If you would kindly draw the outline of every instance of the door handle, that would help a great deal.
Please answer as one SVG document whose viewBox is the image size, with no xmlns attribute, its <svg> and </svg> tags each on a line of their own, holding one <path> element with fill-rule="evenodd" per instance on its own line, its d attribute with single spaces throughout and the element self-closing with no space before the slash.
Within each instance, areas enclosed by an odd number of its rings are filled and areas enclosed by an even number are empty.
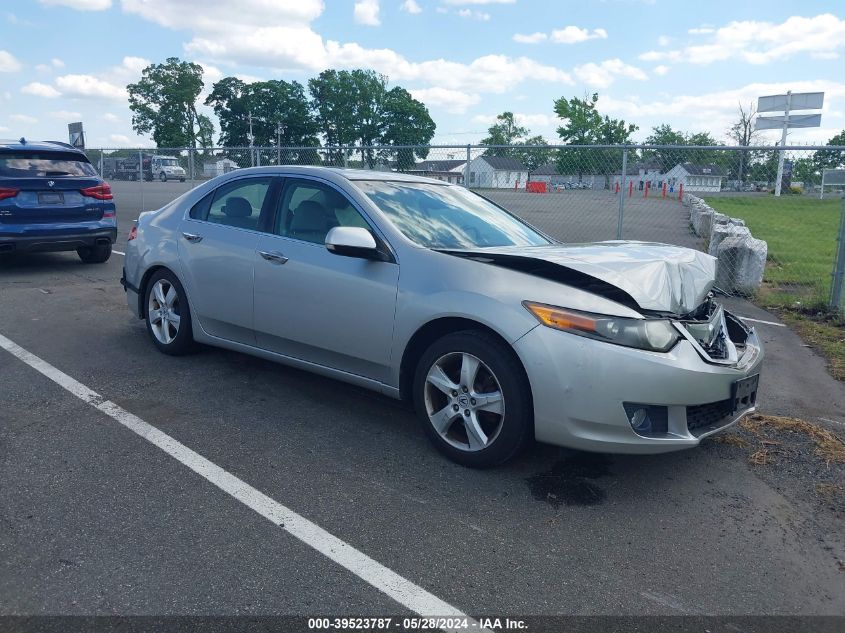
<svg viewBox="0 0 845 633">
<path fill-rule="evenodd" d="M 183 232 L 183 237 L 188 241 L 192 243 L 196 243 L 201 241 L 203 239 L 201 235 L 193 234 L 191 233 Z"/>
<path fill-rule="evenodd" d="M 259 251 L 259 254 L 266 260 L 272 263 L 280 264 L 284 264 L 289 260 L 284 255 L 278 252 Z"/>
</svg>

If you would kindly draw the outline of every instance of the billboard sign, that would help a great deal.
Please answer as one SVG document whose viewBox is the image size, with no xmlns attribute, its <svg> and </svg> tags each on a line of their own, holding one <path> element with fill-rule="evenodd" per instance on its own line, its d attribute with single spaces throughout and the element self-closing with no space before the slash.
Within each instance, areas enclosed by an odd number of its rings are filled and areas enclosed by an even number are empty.
<svg viewBox="0 0 845 633">
<path fill-rule="evenodd" d="M 795 93 L 791 95 L 791 100 L 788 99 L 790 95 L 784 94 L 759 97 L 757 111 L 762 112 L 794 110 L 809 110 L 822 109 L 824 97 L 824 92 L 817 92 L 815 93 Z"/>
<path fill-rule="evenodd" d="M 756 129 L 760 130 L 771 129 L 781 129 L 786 122 L 788 128 L 800 128 L 819 127 L 821 123 L 821 114 L 797 114 L 799 115 L 790 114 L 788 117 L 783 115 L 767 116 L 758 116 L 756 119 Z"/>
<path fill-rule="evenodd" d="M 85 145 L 83 127 L 82 121 L 68 124 L 69 140 L 70 145 L 78 149 L 85 150 Z"/>
</svg>

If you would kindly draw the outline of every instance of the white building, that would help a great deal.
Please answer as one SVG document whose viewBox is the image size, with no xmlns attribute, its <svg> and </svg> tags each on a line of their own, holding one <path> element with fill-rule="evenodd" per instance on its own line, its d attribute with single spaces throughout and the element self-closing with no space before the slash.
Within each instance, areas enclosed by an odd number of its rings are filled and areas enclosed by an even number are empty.
<svg viewBox="0 0 845 633">
<path fill-rule="evenodd" d="M 663 175 L 663 180 L 668 184 L 669 188 L 677 191 L 682 183 L 686 192 L 717 192 L 721 190 L 725 175 L 723 169 L 715 165 L 703 165 L 688 163 L 683 163 L 675 166 Z"/>
<path fill-rule="evenodd" d="M 428 160 L 415 164 L 412 169 L 407 170 L 408 173 L 433 178 L 452 184 L 463 184 L 464 170 L 467 160 L 453 159 L 448 160 Z"/>
<path fill-rule="evenodd" d="M 228 158 L 223 158 L 215 162 L 205 163 L 203 167 L 203 173 L 206 178 L 211 178 L 231 172 L 239 167 L 236 162 Z"/>
<path fill-rule="evenodd" d="M 475 157 L 469 164 L 469 187 L 476 188 L 524 189 L 528 178 L 528 169 L 519 160 L 508 157 L 483 156 Z"/>
</svg>

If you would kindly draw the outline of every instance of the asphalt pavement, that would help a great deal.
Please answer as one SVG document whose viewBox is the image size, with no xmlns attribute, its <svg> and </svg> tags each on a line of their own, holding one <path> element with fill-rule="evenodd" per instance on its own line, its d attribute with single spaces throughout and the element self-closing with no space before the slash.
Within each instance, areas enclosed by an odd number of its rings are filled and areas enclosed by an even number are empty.
<svg viewBox="0 0 845 633">
<path fill-rule="evenodd" d="M 695 450 L 659 456 L 593 455 L 538 445 L 504 468 L 474 472 L 446 461 L 430 447 L 411 412 L 399 403 L 364 390 L 237 353 L 208 348 L 178 359 L 157 353 L 140 321 L 131 316 L 120 284 L 121 255 L 102 265 L 82 265 L 73 253 L 0 258 L 0 335 L 191 450 L 254 490 L 313 524 L 410 584 L 466 614 L 677 615 L 714 614 L 845 614 L 845 585 L 842 513 L 821 501 L 800 474 L 787 483 L 749 463 L 745 452 L 710 440 Z M 178 460 L 92 403 L 87 403 L 43 374 L 44 367 L 0 350 L 0 614 L 404 615 L 412 610 L 358 573 L 337 563 L 342 554 L 320 551 Z M 823 363 L 785 328 L 757 323 L 769 352 L 762 379 L 762 408 L 770 413 L 827 419 L 831 429 L 843 422 L 845 388 L 825 373 Z M 116 189 L 121 243 L 141 205 L 120 185 Z M 143 208 L 160 207 L 181 183 L 148 183 Z M 760 322 L 776 319 L 743 302 L 735 310 Z"/>
</svg>

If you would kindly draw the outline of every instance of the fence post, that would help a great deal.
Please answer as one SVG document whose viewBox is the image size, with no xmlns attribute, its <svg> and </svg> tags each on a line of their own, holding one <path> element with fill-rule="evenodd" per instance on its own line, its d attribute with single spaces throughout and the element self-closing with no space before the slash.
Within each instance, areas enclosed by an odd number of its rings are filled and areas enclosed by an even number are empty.
<svg viewBox="0 0 845 633">
<path fill-rule="evenodd" d="M 466 148 L 466 160 L 464 172 L 464 184 L 465 188 L 470 188 L 470 173 L 471 151 L 471 146 L 468 144 Z"/>
<path fill-rule="evenodd" d="M 842 195 L 840 226 L 837 240 L 838 244 L 836 258 L 832 275 L 833 279 L 830 301 L 830 306 L 832 310 L 841 312 L 845 311 L 845 307 L 843 304 L 843 285 L 845 285 L 845 192 Z"/>
<path fill-rule="evenodd" d="M 143 150 L 138 150 L 138 178 L 140 190 L 141 206 L 140 211 L 143 213 L 145 204 L 144 203 L 144 187 L 143 154 Z"/>
<path fill-rule="evenodd" d="M 619 203 L 618 222 L 616 239 L 619 240 L 623 239 L 623 228 L 624 206 L 625 194 L 624 196 L 625 187 L 627 180 L 627 166 L 628 150 L 623 148 L 622 163 L 622 195 L 619 196 Z"/>
</svg>

